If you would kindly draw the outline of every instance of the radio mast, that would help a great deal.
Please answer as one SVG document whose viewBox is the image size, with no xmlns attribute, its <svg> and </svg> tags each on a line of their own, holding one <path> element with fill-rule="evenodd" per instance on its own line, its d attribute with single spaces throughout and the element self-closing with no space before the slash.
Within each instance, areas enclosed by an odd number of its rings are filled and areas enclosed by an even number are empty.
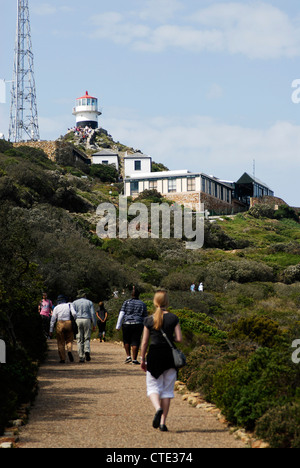
<svg viewBox="0 0 300 468">
<path fill-rule="evenodd" d="M 27 140 L 35 141 L 40 139 L 39 132 L 38 117 L 36 99 L 36 90 L 34 76 L 33 58 L 28 0 L 17 0 L 17 26 L 15 47 L 13 77 L 11 95 L 11 104 L 9 130 L 9 141 L 16 142 Z"/>
</svg>

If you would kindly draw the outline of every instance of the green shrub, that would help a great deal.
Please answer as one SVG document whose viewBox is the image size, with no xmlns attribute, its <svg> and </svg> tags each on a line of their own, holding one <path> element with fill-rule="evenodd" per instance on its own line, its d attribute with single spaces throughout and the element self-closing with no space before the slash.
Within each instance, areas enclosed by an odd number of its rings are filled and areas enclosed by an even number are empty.
<svg viewBox="0 0 300 468">
<path fill-rule="evenodd" d="M 292 265 L 288 267 L 284 270 L 282 275 L 283 279 L 283 281 L 287 284 L 295 283 L 300 281 L 300 264 L 296 265 Z"/>
<path fill-rule="evenodd" d="M 218 328 L 215 324 L 213 319 L 207 316 L 206 314 L 196 313 L 187 309 L 177 310 L 169 309 L 179 317 L 182 330 L 185 331 L 191 331 L 196 334 L 199 333 L 206 334 L 212 338 L 217 341 L 222 341 L 227 338 L 227 333 L 218 329 Z"/>
<path fill-rule="evenodd" d="M 266 204 L 257 204 L 250 208 L 250 210 L 248 212 L 252 217 L 257 218 L 274 218 L 275 212 L 274 208 L 273 208 Z"/>
<path fill-rule="evenodd" d="M 241 259 L 239 260 L 226 260 L 219 262 L 214 262 L 207 267 L 206 274 L 206 283 L 209 289 L 218 291 L 223 290 L 225 285 L 231 281 L 239 283 L 249 283 L 258 281 L 261 282 L 274 282 L 275 276 L 272 268 L 263 263 L 250 260 Z"/>
<path fill-rule="evenodd" d="M 238 322 L 233 324 L 232 329 L 229 334 L 229 339 L 235 339 L 244 340 L 249 339 L 254 342 L 261 346 L 266 347 L 273 347 L 276 343 L 276 338 L 281 334 L 278 323 L 266 317 L 258 316 L 251 316 L 253 317 L 242 318 L 238 320 Z"/>
<path fill-rule="evenodd" d="M 0 435 L 1 435 L 9 419 L 14 417 L 15 412 L 22 403 L 27 403 L 31 401 L 35 395 L 34 391 L 37 380 L 37 366 L 33 364 L 25 349 L 20 347 L 14 348 L 7 346 L 7 362 L 4 366 L 0 364 L 0 379 L 1 383 L 0 390 Z"/>
<path fill-rule="evenodd" d="M 226 418 L 233 424 L 253 430 L 257 421 L 269 410 L 277 406 L 283 406 L 293 400 L 297 393 L 297 389 L 300 383 L 300 368 L 292 363 L 290 350 L 265 348 L 261 348 L 256 351 L 247 359 L 239 359 L 225 366 L 214 376 L 212 395 L 213 400 L 222 411 Z"/>
<path fill-rule="evenodd" d="M 271 409 L 258 420 L 256 427 L 256 435 L 269 443 L 271 448 L 300 448 L 300 404 L 295 403 L 293 404 L 289 404 L 282 407 L 276 407 Z"/>
<path fill-rule="evenodd" d="M 295 221 L 299 222 L 299 217 L 294 209 L 290 207 L 287 205 L 281 205 L 277 211 L 275 211 L 275 216 L 273 216 L 277 219 L 281 219 L 284 218 L 288 219 L 292 219 Z"/>
</svg>

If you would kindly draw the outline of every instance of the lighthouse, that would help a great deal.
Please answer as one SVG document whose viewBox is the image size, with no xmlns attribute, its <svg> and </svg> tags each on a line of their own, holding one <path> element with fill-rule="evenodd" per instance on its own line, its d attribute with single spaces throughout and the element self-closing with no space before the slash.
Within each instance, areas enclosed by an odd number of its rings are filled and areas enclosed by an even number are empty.
<svg viewBox="0 0 300 468">
<path fill-rule="evenodd" d="M 76 99 L 76 106 L 73 110 L 73 113 L 76 117 L 76 127 L 83 127 L 83 128 L 87 126 L 93 129 L 98 128 L 98 116 L 102 114 L 98 109 L 98 99 L 89 95 L 87 90 L 85 96 L 80 97 Z"/>
</svg>

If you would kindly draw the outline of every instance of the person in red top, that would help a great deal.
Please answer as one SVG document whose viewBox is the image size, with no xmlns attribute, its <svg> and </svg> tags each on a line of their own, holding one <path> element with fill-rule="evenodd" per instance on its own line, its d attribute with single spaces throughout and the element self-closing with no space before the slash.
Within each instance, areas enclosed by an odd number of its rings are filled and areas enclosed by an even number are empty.
<svg viewBox="0 0 300 468">
<path fill-rule="evenodd" d="M 47 298 L 47 293 L 44 292 L 42 295 L 42 299 L 40 303 L 39 302 L 38 310 L 42 320 L 42 325 L 44 334 L 46 338 L 49 338 L 49 335 L 50 323 L 53 307 L 52 301 Z"/>
</svg>

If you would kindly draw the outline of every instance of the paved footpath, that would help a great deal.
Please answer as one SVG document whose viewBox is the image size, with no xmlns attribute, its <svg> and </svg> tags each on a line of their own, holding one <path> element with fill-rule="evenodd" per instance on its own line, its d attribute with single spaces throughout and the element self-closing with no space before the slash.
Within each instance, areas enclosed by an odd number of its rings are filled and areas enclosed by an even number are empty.
<svg viewBox="0 0 300 468">
<path fill-rule="evenodd" d="M 78 362 L 77 351 L 74 352 L 75 363 L 59 364 L 56 343 L 52 340 L 49 344 L 48 360 L 41 366 L 39 374 L 39 393 L 30 414 L 29 423 L 20 430 L 19 448 L 171 448 L 245 448 L 245 444 L 229 433 L 228 429 L 219 422 L 215 416 L 203 410 L 192 407 L 177 394 L 172 402 L 167 422 L 169 432 L 161 432 L 152 428 L 153 408 L 146 394 L 145 373 L 137 366 L 124 364 L 125 353 L 121 345 L 113 343 L 92 342 L 91 362 L 82 364 Z"/>
</svg>

